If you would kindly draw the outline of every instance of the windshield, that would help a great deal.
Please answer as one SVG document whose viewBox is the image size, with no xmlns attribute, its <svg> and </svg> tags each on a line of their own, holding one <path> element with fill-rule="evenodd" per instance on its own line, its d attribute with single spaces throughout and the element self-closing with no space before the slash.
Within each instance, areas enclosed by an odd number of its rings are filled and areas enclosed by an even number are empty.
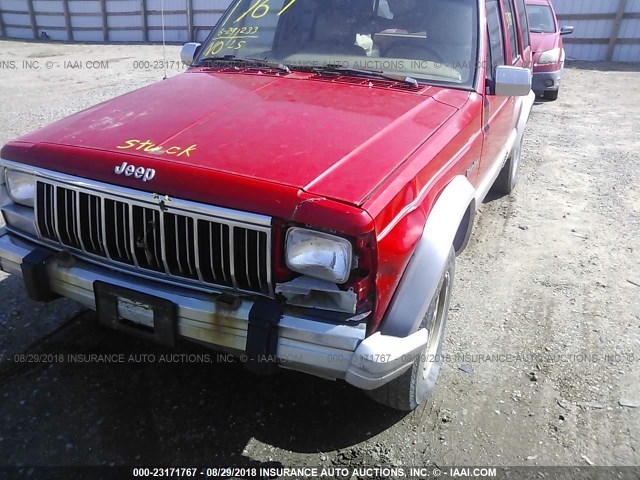
<svg viewBox="0 0 640 480">
<path fill-rule="evenodd" d="M 409 76 L 421 82 L 453 84 L 470 87 L 474 79 L 477 44 L 477 0 L 236 0 L 228 9 L 211 34 L 201 50 L 197 64 L 205 64 L 207 58 L 217 58 L 232 55 L 237 58 L 267 60 L 285 65 L 293 70 L 336 65 L 345 68 L 378 71 Z"/>
<path fill-rule="evenodd" d="M 527 5 L 527 9 L 530 29 L 531 32 L 540 33 L 555 33 L 555 24 L 552 11 L 550 7 L 546 5 Z"/>
</svg>

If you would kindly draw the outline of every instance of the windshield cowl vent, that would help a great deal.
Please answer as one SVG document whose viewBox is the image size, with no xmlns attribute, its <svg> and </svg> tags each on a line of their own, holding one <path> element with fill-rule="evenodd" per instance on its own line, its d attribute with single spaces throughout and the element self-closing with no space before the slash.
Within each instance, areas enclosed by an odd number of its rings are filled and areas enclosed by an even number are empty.
<svg viewBox="0 0 640 480">
<path fill-rule="evenodd" d="M 233 73 L 248 74 L 259 75 L 282 76 L 286 76 L 291 74 L 276 68 L 264 67 L 243 67 L 227 66 L 225 67 L 203 67 L 199 70 L 203 71 L 221 73 Z"/>
<path fill-rule="evenodd" d="M 415 92 L 419 92 L 426 88 L 426 85 L 415 86 L 402 82 L 391 80 L 372 78 L 353 77 L 348 75 L 316 73 L 311 77 L 315 80 L 320 80 L 332 82 L 345 83 L 373 88 L 394 89 Z"/>
</svg>

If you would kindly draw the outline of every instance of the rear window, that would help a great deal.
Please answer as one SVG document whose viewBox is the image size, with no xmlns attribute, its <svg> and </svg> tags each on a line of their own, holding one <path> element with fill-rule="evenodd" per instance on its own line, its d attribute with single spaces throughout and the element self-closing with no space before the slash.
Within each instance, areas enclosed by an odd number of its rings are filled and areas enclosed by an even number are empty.
<svg viewBox="0 0 640 480">
<path fill-rule="evenodd" d="M 556 32 L 552 9 L 546 5 L 528 5 L 527 8 L 530 31 L 538 33 L 553 33 Z"/>
</svg>

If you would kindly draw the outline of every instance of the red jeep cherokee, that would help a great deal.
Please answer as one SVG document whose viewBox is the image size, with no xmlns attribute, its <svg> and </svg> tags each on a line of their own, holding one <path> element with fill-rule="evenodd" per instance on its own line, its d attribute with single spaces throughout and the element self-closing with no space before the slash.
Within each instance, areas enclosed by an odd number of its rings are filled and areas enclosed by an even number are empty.
<svg viewBox="0 0 640 480">
<path fill-rule="evenodd" d="M 265 371 L 279 366 L 346 382 L 370 392 L 375 400 L 406 411 L 422 403 L 435 386 L 442 361 L 440 356 L 453 282 L 455 257 L 467 244 L 477 208 L 491 187 L 508 194 L 515 185 L 523 135 L 532 104 L 529 39 L 523 0 L 235 0 L 204 44 L 186 44 L 181 57 L 191 66 L 185 73 L 101 104 L 7 144 L 1 151 L 0 207 L 7 226 L 0 230 L 0 268 L 22 277 L 31 298 L 44 301 L 63 295 L 96 310 L 100 324 L 169 344 L 182 337 L 235 353 L 252 370 Z"/>
</svg>

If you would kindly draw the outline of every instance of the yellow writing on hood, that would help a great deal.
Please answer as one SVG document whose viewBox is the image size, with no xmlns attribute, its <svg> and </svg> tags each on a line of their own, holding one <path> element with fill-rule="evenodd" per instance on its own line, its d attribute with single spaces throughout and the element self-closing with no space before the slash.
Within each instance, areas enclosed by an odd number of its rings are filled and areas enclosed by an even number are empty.
<svg viewBox="0 0 640 480">
<path fill-rule="evenodd" d="M 143 151 L 149 153 L 165 153 L 169 155 L 175 155 L 179 157 L 184 155 L 190 158 L 190 154 L 196 150 L 198 144 L 193 144 L 187 147 L 173 146 L 166 148 L 162 145 L 156 144 L 150 140 L 143 141 L 138 139 L 131 139 L 125 141 L 123 145 L 118 145 L 116 149 L 133 149 L 137 151 Z"/>
</svg>

